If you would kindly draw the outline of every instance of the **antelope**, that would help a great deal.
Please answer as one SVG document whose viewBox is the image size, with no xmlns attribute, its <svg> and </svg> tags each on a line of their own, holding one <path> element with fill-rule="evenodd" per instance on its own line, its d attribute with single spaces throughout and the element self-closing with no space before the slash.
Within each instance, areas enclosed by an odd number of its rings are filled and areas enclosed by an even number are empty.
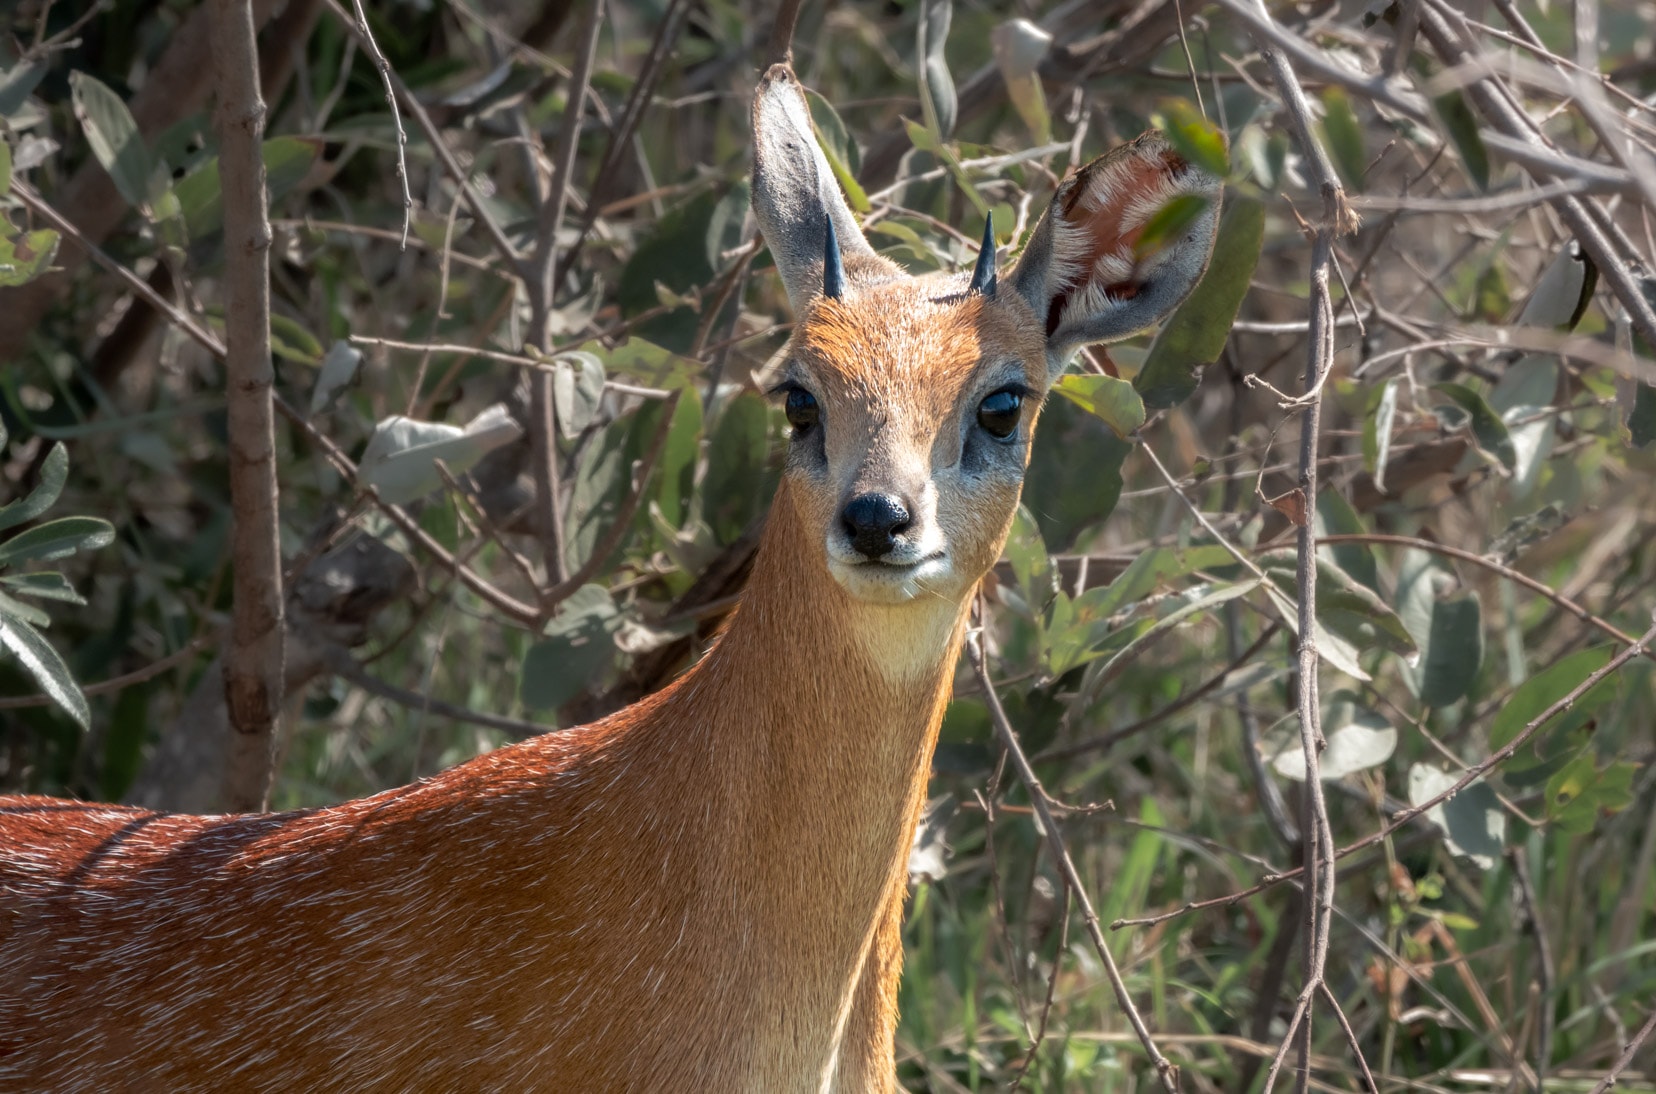
<svg viewBox="0 0 1656 1094">
<path fill-rule="evenodd" d="M 264 815 L 192 816 L 39 797 L 0 800 L 0 1089 L 71 1091 L 385 1090 L 866 1092 L 895 1090 L 894 1046 L 907 860 L 974 588 L 997 559 L 1013 518 L 1041 401 L 1077 347 L 1138 333 L 1176 307 L 1204 271 L 1214 239 L 1220 181 L 1188 164 L 1154 131 L 1099 158 L 1062 183 L 1011 271 L 997 277 L 992 228 L 971 273 L 911 278 L 866 242 L 818 147 L 797 78 L 780 64 L 763 74 L 754 102 L 753 208 L 798 321 L 775 392 L 792 427 L 785 467 L 742 601 L 711 650 L 667 688 L 601 721 L 506 746 L 422 781 L 338 806 Z M 1181 194 L 1202 194 L 1207 206 L 1174 239 L 1138 246 L 1147 217 Z"/>
</svg>

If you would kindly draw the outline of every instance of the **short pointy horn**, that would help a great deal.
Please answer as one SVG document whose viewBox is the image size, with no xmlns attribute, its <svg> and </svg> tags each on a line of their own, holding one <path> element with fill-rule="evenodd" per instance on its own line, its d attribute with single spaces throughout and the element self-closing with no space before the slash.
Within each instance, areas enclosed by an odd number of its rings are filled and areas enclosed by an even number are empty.
<svg viewBox="0 0 1656 1094">
<path fill-rule="evenodd" d="M 995 295 L 997 285 L 996 272 L 996 249 L 992 215 L 992 210 L 986 217 L 984 233 L 976 263 L 967 293 L 991 297 Z"/>
<path fill-rule="evenodd" d="M 832 299 L 842 299 L 845 289 L 845 275 L 842 257 L 832 215 L 825 213 L 823 296 Z"/>
</svg>

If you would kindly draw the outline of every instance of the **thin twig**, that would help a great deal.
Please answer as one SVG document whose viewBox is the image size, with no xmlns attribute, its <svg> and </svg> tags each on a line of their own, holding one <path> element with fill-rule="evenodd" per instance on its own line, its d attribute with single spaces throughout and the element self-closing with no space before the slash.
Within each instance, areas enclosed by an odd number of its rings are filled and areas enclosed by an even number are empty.
<svg viewBox="0 0 1656 1094">
<path fill-rule="evenodd" d="M 534 253 L 523 265 L 523 277 L 531 305 L 529 336 L 543 353 L 552 351 L 551 321 L 556 297 L 557 237 L 563 226 L 585 104 L 588 95 L 599 35 L 603 27 L 603 0 L 589 0 L 586 22 L 569 89 L 548 192 L 540 199 Z M 544 568 L 554 584 L 566 580 L 568 573 L 563 523 L 552 373 L 541 371 L 532 377 L 530 425 L 538 524 L 544 542 Z"/>
<path fill-rule="evenodd" d="M 1177 1094 L 1179 1069 L 1164 1057 L 1157 1047 L 1144 1020 L 1130 996 L 1100 927 L 1099 920 L 1068 850 L 1049 804 L 1048 796 L 1021 747 L 987 671 L 980 627 L 974 626 L 965 643 L 966 652 L 981 686 L 997 736 L 1010 758 L 1036 809 L 1039 826 L 1062 873 L 1066 884 L 1080 905 L 1087 931 L 1106 971 L 1118 1002 L 1155 1067 L 1163 1087 L 1170 1094 Z"/>
<path fill-rule="evenodd" d="M 1609 1070 L 1593 1088 L 1590 1094 L 1605 1094 L 1615 1083 L 1617 1078 L 1627 1067 L 1656 1027 L 1656 1009 L 1654 1009 L 1638 1031 L 1626 1045 L 1623 1052 L 1615 1061 Z"/>
<path fill-rule="evenodd" d="M 406 157 L 407 137 L 397 105 L 397 96 L 393 87 L 391 66 L 373 36 L 362 0 L 353 0 L 358 35 L 379 73 L 397 140 L 396 155 L 397 178 L 400 184 L 403 209 L 403 222 L 400 249 L 406 249 L 411 225 L 413 203 L 410 190 Z"/>
<path fill-rule="evenodd" d="M 767 64 L 793 64 L 792 43 L 796 28 L 802 0 L 781 0 L 766 51 Z"/>
<path fill-rule="evenodd" d="M 394 339 L 353 334 L 348 337 L 353 344 L 415 352 L 452 354 L 500 362 L 522 368 L 552 373 L 558 366 L 553 362 L 526 356 L 453 343 L 437 343 L 411 342 Z M 664 400 L 672 394 L 672 390 L 631 384 L 613 380 L 606 380 L 604 389 L 621 395 L 631 395 L 654 400 Z"/>
</svg>

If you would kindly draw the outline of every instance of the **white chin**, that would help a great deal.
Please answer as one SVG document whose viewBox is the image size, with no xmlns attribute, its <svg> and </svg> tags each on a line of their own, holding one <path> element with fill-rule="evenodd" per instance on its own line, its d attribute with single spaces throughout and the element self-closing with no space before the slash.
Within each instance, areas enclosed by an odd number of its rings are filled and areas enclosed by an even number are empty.
<svg viewBox="0 0 1656 1094">
<path fill-rule="evenodd" d="M 829 566 L 832 575 L 853 598 L 872 603 L 890 605 L 906 603 L 919 599 L 943 598 L 951 584 L 952 566 L 946 557 L 929 559 L 909 565 L 893 565 L 881 563 L 867 563 L 853 564 L 831 559 Z"/>
</svg>

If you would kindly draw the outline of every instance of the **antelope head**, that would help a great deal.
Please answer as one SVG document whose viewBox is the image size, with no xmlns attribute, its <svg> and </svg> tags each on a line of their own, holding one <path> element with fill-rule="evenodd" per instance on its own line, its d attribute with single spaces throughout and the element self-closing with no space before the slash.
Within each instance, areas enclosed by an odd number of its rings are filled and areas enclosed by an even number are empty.
<svg viewBox="0 0 1656 1094">
<path fill-rule="evenodd" d="M 891 606 L 943 601 L 957 609 L 998 557 L 1016 509 L 1039 409 L 1049 389 L 1080 346 L 1124 338 L 1155 324 L 1186 297 L 1206 268 L 1216 230 L 1221 181 L 1184 162 L 1158 132 L 1149 132 L 1093 161 L 1061 184 L 1012 269 L 998 273 L 991 225 L 972 272 L 914 277 L 875 253 L 861 233 L 815 139 L 806 102 L 791 69 L 777 64 L 764 75 L 754 104 L 753 208 L 799 322 L 774 388 L 793 428 L 784 482 L 833 579 L 855 602 Z M 1207 205 L 1177 236 L 1149 249 L 1138 245 L 1147 221 L 1170 200 L 1184 193 L 1204 196 Z"/>
</svg>

